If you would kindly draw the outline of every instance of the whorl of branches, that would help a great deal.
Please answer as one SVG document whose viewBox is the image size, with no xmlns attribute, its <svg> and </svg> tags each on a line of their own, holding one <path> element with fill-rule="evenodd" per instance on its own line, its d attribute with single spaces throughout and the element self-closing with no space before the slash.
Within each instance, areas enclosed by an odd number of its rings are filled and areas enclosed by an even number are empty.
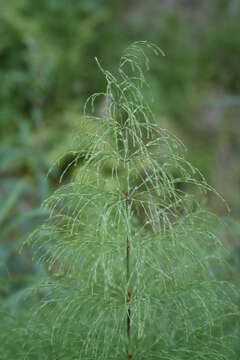
<svg viewBox="0 0 240 360">
<path fill-rule="evenodd" d="M 47 265 L 50 276 L 43 285 L 46 295 L 31 324 L 38 327 L 38 337 L 32 332 L 33 345 L 29 346 L 27 358 L 36 359 L 37 350 L 44 354 L 51 353 L 47 358 L 103 360 L 131 358 L 137 360 L 216 359 L 235 359 L 232 345 L 234 334 L 230 321 L 238 313 L 233 301 L 234 291 L 229 284 L 218 279 L 224 261 L 222 245 L 213 230 L 217 223 L 215 216 L 207 212 L 200 202 L 205 193 L 213 190 L 207 183 L 201 173 L 185 160 L 185 148 L 181 141 L 172 135 L 165 129 L 161 129 L 143 95 L 143 86 L 148 86 L 144 77 L 144 69 L 149 69 L 149 61 L 145 50 L 149 49 L 158 55 L 163 53 L 159 48 L 146 42 L 137 42 L 130 46 L 121 59 L 117 74 L 113 75 L 96 61 L 106 80 L 106 91 L 91 96 L 86 103 L 84 116 L 80 120 L 78 133 L 73 142 L 74 161 L 68 166 L 81 163 L 72 182 L 59 188 L 42 206 L 49 211 L 49 219 L 30 238 L 37 259 Z M 96 115 L 95 104 L 100 96 L 104 97 L 105 108 L 103 118 Z M 128 329 L 125 324 L 129 316 Z M 93 115 L 88 115 L 89 107 Z"/>
</svg>

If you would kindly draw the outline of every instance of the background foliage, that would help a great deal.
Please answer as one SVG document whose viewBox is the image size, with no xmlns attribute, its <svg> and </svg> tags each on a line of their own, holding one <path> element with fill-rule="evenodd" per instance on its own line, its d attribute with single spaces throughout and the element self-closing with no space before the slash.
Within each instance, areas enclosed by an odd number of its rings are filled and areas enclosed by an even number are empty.
<svg viewBox="0 0 240 360">
<path fill-rule="evenodd" d="M 115 70 L 123 48 L 132 41 L 144 39 L 157 43 L 167 55 L 163 58 L 151 59 L 152 66 L 149 75 L 151 86 L 144 94 L 150 102 L 154 97 L 153 109 L 158 115 L 159 124 L 169 129 L 183 139 L 189 149 L 188 159 L 201 170 L 211 184 L 224 196 L 231 208 L 231 213 L 227 214 L 221 202 L 210 196 L 208 206 L 218 213 L 227 225 L 225 229 L 219 228 L 220 235 L 233 250 L 226 260 L 235 268 L 224 275 L 236 283 L 239 276 L 240 258 L 240 160 L 240 124 L 239 120 L 240 100 L 239 92 L 240 88 L 239 55 L 240 6 L 238 0 L 190 1 L 128 1 L 116 2 L 108 0 L 75 1 L 57 0 L 33 2 L 29 0 L 13 0 L 8 2 L 1 1 L 0 30 L 0 196 L 1 203 L 0 216 L 0 303 L 13 311 L 23 310 L 23 299 L 32 283 L 36 283 L 49 270 L 31 260 L 31 251 L 25 249 L 20 255 L 18 250 L 24 240 L 48 214 L 38 207 L 50 193 L 59 186 L 58 181 L 61 173 L 74 159 L 74 153 L 64 157 L 46 178 L 46 174 L 54 161 L 71 148 L 73 135 L 87 97 L 94 92 L 104 90 L 105 82 L 93 58 L 98 58 L 105 68 Z M 75 170 L 74 168 L 66 173 L 61 181 L 68 183 Z M 101 114 L 104 105 L 99 99 L 95 110 Z"/>
</svg>

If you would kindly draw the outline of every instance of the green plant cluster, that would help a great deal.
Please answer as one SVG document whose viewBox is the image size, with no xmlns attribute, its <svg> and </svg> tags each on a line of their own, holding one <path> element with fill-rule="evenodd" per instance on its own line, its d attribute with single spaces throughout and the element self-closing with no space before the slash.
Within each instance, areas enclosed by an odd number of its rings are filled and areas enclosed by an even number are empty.
<svg viewBox="0 0 240 360">
<path fill-rule="evenodd" d="M 214 229 L 218 221 L 215 216 L 206 210 L 202 201 L 207 191 L 214 191 L 207 183 L 201 173 L 184 158 L 185 149 L 181 141 L 158 126 L 153 113 L 144 99 L 142 89 L 145 84 L 144 68 L 149 66 L 145 47 L 159 54 L 162 50 L 145 42 L 138 42 L 129 47 L 122 57 L 116 75 L 105 69 L 98 63 L 107 83 L 106 91 L 91 96 L 86 103 L 86 113 L 80 120 L 79 128 L 82 132 L 75 138 L 75 157 L 72 166 L 83 160 L 71 182 L 62 186 L 47 199 L 43 206 L 49 214 L 47 221 L 33 233 L 27 242 L 32 244 L 36 260 L 48 269 L 48 277 L 36 286 L 34 298 L 41 298 L 40 304 L 34 306 L 32 315 L 23 312 L 16 320 L 11 316 L 4 317 L 4 330 L 0 332 L 3 360 L 13 357 L 28 359 L 115 359 L 175 359 L 238 360 L 237 343 L 239 310 L 237 302 L 237 293 L 233 286 L 222 277 L 226 265 L 223 245 Z M 97 97 L 105 97 L 103 116 L 87 115 L 88 106 L 93 107 Z M 184 191 L 184 184 L 189 184 L 193 191 Z"/>
<path fill-rule="evenodd" d="M 221 235 L 234 246 L 232 253 L 225 256 L 235 267 L 234 274 L 225 266 L 223 278 L 232 278 L 237 284 L 239 276 L 239 194 L 240 175 L 238 161 L 240 151 L 239 104 L 239 7 L 238 1 L 214 0 L 208 3 L 207 12 L 198 14 L 189 11 L 189 4 L 164 7 L 158 8 L 158 2 L 152 1 L 145 2 L 127 1 L 115 2 L 108 0 L 43 0 L 36 2 L 28 0 L 13 0 L 1 3 L 0 22 L 0 181 L 0 305 L 8 311 L 19 311 L 19 327 L 23 329 L 30 314 L 23 312 L 28 303 L 23 301 L 32 284 L 41 282 L 42 277 L 56 273 L 57 269 L 50 270 L 43 264 L 31 259 L 31 251 L 27 248 L 19 255 L 19 247 L 28 236 L 49 214 L 49 208 L 39 210 L 39 205 L 59 186 L 58 181 L 63 172 L 62 181 L 66 186 L 78 174 L 78 170 L 88 159 L 85 153 L 100 130 L 98 121 L 89 119 L 79 125 L 79 117 L 85 100 L 91 93 L 105 91 L 104 77 L 97 69 L 94 56 L 114 73 L 122 50 L 129 41 L 144 38 L 159 44 L 167 53 L 160 60 L 149 54 L 152 66 L 148 73 L 152 85 L 141 89 L 144 98 L 150 103 L 156 114 L 156 123 L 161 127 L 165 126 L 181 136 L 191 149 L 186 155 L 226 197 L 236 219 L 227 218 L 231 228 L 228 234 L 221 230 Z M 18 329 L 7 339 L 8 335 L 4 338 L 5 358 L 14 359 L 17 353 L 23 358 L 27 354 L 21 344 L 29 344 L 30 332 L 22 330 L 23 340 L 19 334 L 19 328 L 14 317 L 11 324 Z M 112 190 L 112 171 L 115 161 L 111 156 L 105 162 L 100 173 L 105 188 Z M 107 102 L 100 96 L 95 99 L 95 115 L 104 117 Z M 210 206 L 220 212 L 222 207 L 210 191 L 206 196 L 211 199 Z M 192 183 L 174 183 L 179 191 L 192 191 Z M 46 179 L 47 172 L 54 159 L 61 157 L 60 161 Z M 94 182 L 95 173 L 91 165 L 87 172 L 87 181 Z M 51 345 L 46 342 L 46 357 L 55 358 L 54 352 L 50 357 Z M 179 172 L 173 165 L 170 176 L 178 180 Z M 207 124 L 202 128 L 198 116 L 202 111 Z M 38 332 L 33 321 L 32 338 L 38 341 Z M 208 119 L 208 112 L 214 113 L 213 123 L 217 118 L 217 125 L 211 126 L 212 119 Z M 33 302 L 37 303 L 46 293 L 35 296 Z M 40 320 L 38 324 L 45 334 L 44 321 Z M 192 9 L 201 8 L 204 0 L 197 5 L 191 5 Z M 145 215 L 143 208 L 135 217 L 140 218 Z M 73 145 L 72 132 L 79 135 Z M 120 178 L 126 176 L 119 166 Z M 45 323 L 53 324 L 47 314 Z M 220 155 L 227 154 L 221 162 Z M 55 343 L 53 351 L 58 351 Z"/>
</svg>

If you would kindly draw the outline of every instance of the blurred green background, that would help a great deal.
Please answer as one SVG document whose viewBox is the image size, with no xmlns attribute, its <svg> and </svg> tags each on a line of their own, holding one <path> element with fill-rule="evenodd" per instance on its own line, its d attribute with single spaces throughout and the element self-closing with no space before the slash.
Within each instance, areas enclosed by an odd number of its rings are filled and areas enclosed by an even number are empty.
<svg viewBox="0 0 240 360">
<path fill-rule="evenodd" d="M 232 250 L 228 261 L 235 266 L 230 276 L 234 282 L 239 276 L 240 264 L 240 70 L 240 2 L 236 0 L 164 0 L 160 1 L 62 0 L 12 0 L 6 1 L 0 0 L 0 203 L 0 303 L 15 310 L 21 303 L 25 289 L 40 279 L 45 270 L 31 259 L 31 251 L 27 249 L 19 253 L 20 245 L 46 216 L 40 208 L 42 201 L 59 186 L 59 178 L 62 171 L 74 159 L 66 155 L 47 178 L 47 173 L 54 161 L 71 147 L 73 133 L 81 116 L 86 99 L 90 94 L 104 90 L 105 81 L 94 59 L 96 56 L 104 68 L 114 71 L 125 47 L 137 40 L 147 40 L 160 46 L 167 53 L 165 57 L 152 58 L 148 81 L 150 85 L 145 95 L 151 103 L 160 125 L 169 129 L 183 140 L 189 149 L 186 157 L 200 169 L 209 182 L 225 198 L 231 209 L 230 214 L 216 197 L 209 198 L 209 207 L 220 215 L 225 226 L 220 235 Z M 71 171 L 63 180 L 69 181 Z M 96 111 L 101 112 L 101 100 Z"/>
</svg>

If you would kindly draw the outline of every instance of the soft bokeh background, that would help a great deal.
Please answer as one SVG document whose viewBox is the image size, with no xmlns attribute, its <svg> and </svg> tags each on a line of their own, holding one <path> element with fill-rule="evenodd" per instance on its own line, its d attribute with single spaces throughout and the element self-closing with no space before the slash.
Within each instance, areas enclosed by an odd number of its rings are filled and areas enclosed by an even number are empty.
<svg viewBox="0 0 240 360">
<path fill-rule="evenodd" d="M 96 56 L 104 68 L 114 71 L 124 48 L 132 42 L 138 40 L 148 40 L 160 46 L 167 53 L 165 57 L 152 58 L 148 79 L 150 86 L 145 95 L 152 103 L 152 107 L 161 125 L 168 128 L 183 140 L 189 149 L 186 157 L 199 168 L 208 180 L 226 200 L 231 209 L 230 214 L 216 197 L 210 196 L 208 206 L 222 217 L 222 222 L 226 224 L 220 235 L 231 248 L 231 254 L 228 260 L 235 269 L 229 276 L 234 282 L 239 277 L 240 263 L 240 102 L 240 0 L 158 0 L 153 1 L 73 0 L 14 0 L 6 1 L 0 0 L 0 203 L 0 302 L 14 309 L 19 309 L 24 289 L 42 276 L 44 269 L 31 259 L 31 250 L 18 251 L 22 243 L 46 215 L 40 208 L 42 201 L 59 186 L 59 177 L 63 169 L 73 160 L 68 155 L 47 177 L 47 173 L 53 162 L 71 146 L 72 133 L 82 113 L 84 103 L 90 94 L 104 89 L 105 83 L 94 59 Z M 70 171 L 63 181 L 69 181 Z M 101 101 L 97 111 L 101 111 Z"/>
</svg>

